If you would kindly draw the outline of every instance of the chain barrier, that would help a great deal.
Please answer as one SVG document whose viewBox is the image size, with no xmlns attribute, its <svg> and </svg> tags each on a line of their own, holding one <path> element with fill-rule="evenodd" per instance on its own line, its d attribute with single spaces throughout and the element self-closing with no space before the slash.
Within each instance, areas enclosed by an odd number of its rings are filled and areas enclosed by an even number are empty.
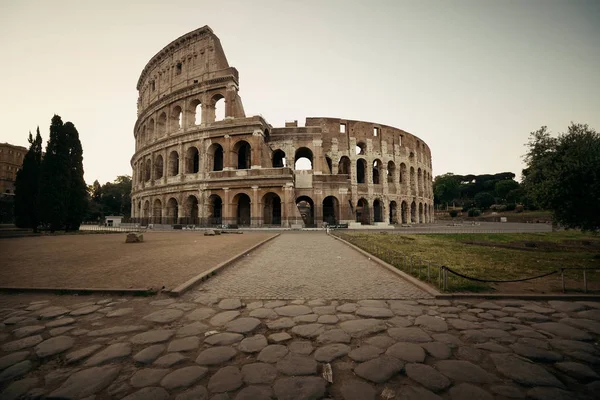
<svg viewBox="0 0 600 400">
<path fill-rule="evenodd" d="M 498 280 L 484 279 L 472 277 L 462 274 L 451 269 L 446 266 L 441 266 L 449 272 L 457 276 L 461 277 L 465 279 L 479 282 L 490 283 L 504 283 L 521 282 L 541 278 L 555 274 L 560 272 L 557 270 L 553 271 L 540 275 L 526 278 L 509 280 Z"/>
</svg>

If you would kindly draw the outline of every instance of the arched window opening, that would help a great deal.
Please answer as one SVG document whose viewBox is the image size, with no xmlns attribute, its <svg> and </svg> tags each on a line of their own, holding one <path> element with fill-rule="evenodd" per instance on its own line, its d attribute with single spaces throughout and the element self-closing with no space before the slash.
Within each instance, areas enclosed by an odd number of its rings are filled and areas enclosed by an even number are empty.
<svg viewBox="0 0 600 400">
<path fill-rule="evenodd" d="M 423 177 L 421 168 L 418 168 L 417 175 L 417 184 L 418 196 L 423 196 Z"/>
<path fill-rule="evenodd" d="M 238 226 L 249 226 L 251 223 L 251 201 L 249 196 L 243 193 L 235 195 L 233 203 L 236 205 L 236 222 Z"/>
<path fill-rule="evenodd" d="M 363 142 L 358 142 L 355 149 L 356 153 L 356 155 L 365 155 L 366 153 L 366 144 Z"/>
<path fill-rule="evenodd" d="M 389 183 L 393 183 L 394 181 L 395 172 L 396 168 L 394 163 L 393 161 L 389 161 L 387 167 L 387 182 Z"/>
<path fill-rule="evenodd" d="M 213 99 L 214 103 L 214 107 L 215 117 L 214 121 L 220 121 L 225 119 L 225 101 L 224 97 L 220 96 L 215 96 Z"/>
<path fill-rule="evenodd" d="M 306 196 L 301 196 L 296 199 L 296 204 L 301 217 L 305 227 L 315 227 L 314 206 L 314 202 L 310 197 Z"/>
<path fill-rule="evenodd" d="M 197 99 L 193 99 L 190 103 L 188 111 L 188 114 L 190 117 L 188 122 L 190 126 L 195 125 L 200 125 L 202 122 L 202 107 L 201 102 Z"/>
<path fill-rule="evenodd" d="M 329 174 L 333 174 L 333 170 L 332 159 L 330 157 L 326 156 L 326 161 L 328 168 L 328 172 Z"/>
<path fill-rule="evenodd" d="M 179 173 L 179 155 L 177 151 L 172 151 L 169 155 L 168 168 L 168 176 L 177 176 Z"/>
<path fill-rule="evenodd" d="M 177 224 L 178 222 L 179 217 L 178 212 L 178 203 L 176 199 L 174 198 L 170 198 L 167 203 L 167 219 L 166 223 L 169 224 Z"/>
<path fill-rule="evenodd" d="M 345 156 L 342 156 L 339 162 L 338 167 L 338 174 L 345 174 L 350 175 L 351 163 L 349 158 Z"/>
<path fill-rule="evenodd" d="M 155 123 L 154 119 L 150 119 L 150 120 L 147 127 L 146 143 L 149 143 L 155 139 L 154 135 L 155 127 Z"/>
<path fill-rule="evenodd" d="M 162 204 L 160 200 L 156 198 L 153 204 L 153 223 L 156 224 L 161 224 L 162 222 Z"/>
<path fill-rule="evenodd" d="M 143 216 L 142 211 L 142 203 L 140 200 L 137 205 L 137 210 L 136 217 L 141 218 Z"/>
<path fill-rule="evenodd" d="M 270 192 L 265 195 L 262 200 L 263 206 L 263 223 L 266 225 L 281 225 L 281 201 L 280 197 L 276 194 Z"/>
<path fill-rule="evenodd" d="M 419 223 L 423 223 L 424 221 L 424 215 L 423 204 L 421 203 L 419 203 Z"/>
<path fill-rule="evenodd" d="M 148 140 L 146 136 L 146 126 L 144 125 L 141 130 L 141 134 L 139 138 L 139 147 L 141 147 L 146 144 L 147 139 Z"/>
<path fill-rule="evenodd" d="M 198 214 L 198 200 L 195 196 L 191 195 L 186 199 L 185 208 L 186 215 L 183 223 L 188 224 L 199 225 Z"/>
<path fill-rule="evenodd" d="M 313 154 L 310 148 L 302 147 L 295 151 L 295 170 L 309 170 L 313 169 Z"/>
<path fill-rule="evenodd" d="M 237 154 L 237 169 L 250 169 L 251 163 L 251 148 L 248 142 L 242 140 L 236 143 L 234 147 L 234 154 Z"/>
<path fill-rule="evenodd" d="M 279 149 L 273 153 L 273 167 L 276 168 L 282 168 L 286 166 L 286 161 L 285 154 L 286 153 Z"/>
<path fill-rule="evenodd" d="M 367 170 L 366 160 L 365 160 L 361 158 L 357 160 L 357 183 L 361 184 L 366 183 L 365 176 L 366 168 Z"/>
<path fill-rule="evenodd" d="M 180 106 L 177 106 L 173 108 L 171 118 L 172 118 L 171 125 L 171 131 L 176 131 L 182 128 L 182 110 Z"/>
<path fill-rule="evenodd" d="M 144 225 L 147 225 L 148 222 L 150 217 L 150 202 L 151 201 L 147 200 L 144 202 L 143 215 L 144 220 L 145 218 Z"/>
<path fill-rule="evenodd" d="M 402 224 L 408 224 L 408 203 L 407 205 L 406 201 L 402 201 L 401 206 L 401 220 Z"/>
<path fill-rule="evenodd" d="M 373 184 L 380 184 L 380 178 L 381 172 L 380 174 L 381 165 L 382 165 L 380 160 L 375 160 L 373 164 L 372 176 L 373 178 Z"/>
<path fill-rule="evenodd" d="M 416 196 L 416 180 L 414 167 L 411 167 L 410 170 L 410 183 L 411 195 Z"/>
<path fill-rule="evenodd" d="M 218 195 L 214 195 L 214 194 L 209 197 L 208 202 L 208 225 L 222 225 L 222 200 Z"/>
<path fill-rule="evenodd" d="M 151 162 L 148 158 L 145 163 L 145 181 L 150 181 L 151 179 Z"/>
<path fill-rule="evenodd" d="M 209 166 L 211 171 L 223 171 L 223 149 L 220 144 L 214 143 L 209 148 L 207 153 L 208 157 Z"/>
<path fill-rule="evenodd" d="M 155 179 L 161 179 L 163 176 L 164 167 L 164 163 L 162 155 L 158 155 L 155 160 L 154 165 L 154 173 Z"/>
<path fill-rule="evenodd" d="M 427 204 L 424 204 L 423 206 L 424 216 L 423 223 L 428 223 L 429 221 L 428 208 Z"/>
<path fill-rule="evenodd" d="M 186 150 L 185 167 L 185 173 L 189 174 L 192 173 L 199 173 L 199 150 L 195 147 L 191 147 Z"/>
<path fill-rule="evenodd" d="M 418 223 L 417 216 L 417 207 L 415 202 L 413 201 L 411 204 L 411 223 Z"/>
<path fill-rule="evenodd" d="M 369 205 L 366 199 L 362 198 L 360 198 L 357 203 L 357 206 L 355 210 L 356 216 L 356 222 L 359 222 L 365 225 L 371 224 L 370 223 L 370 214 Z"/>
<path fill-rule="evenodd" d="M 374 214 L 374 222 L 383 222 L 383 207 L 381 202 L 379 199 L 375 199 L 373 204 Z"/>
<path fill-rule="evenodd" d="M 167 116 L 165 112 L 164 112 L 162 113 L 161 113 L 157 121 L 157 128 L 158 136 L 156 137 L 160 137 L 166 134 L 166 130 Z"/>
<path fill-rule="evenodd" d="M 407 179 L 406 175 L 407 169 L 406 165 L 403 163 L 401 163 L 400 166 L 400 170 L 399 183 L 404 185 L 405 184 L 407 183 Z"/>
<path fill-rule="evenodd" d="M 333 196 L 327 196 L 323 201 L 323 222 L 330 224 L 337 224 L 339 220 L 339 203 L 337 198 Z"/>
<path fill-rule="evenodd" d="M 391 224 L 398 224 L 397 205 L 396 201 L 391 201 L 389 207 L 389 220 Z"/>
</svg>

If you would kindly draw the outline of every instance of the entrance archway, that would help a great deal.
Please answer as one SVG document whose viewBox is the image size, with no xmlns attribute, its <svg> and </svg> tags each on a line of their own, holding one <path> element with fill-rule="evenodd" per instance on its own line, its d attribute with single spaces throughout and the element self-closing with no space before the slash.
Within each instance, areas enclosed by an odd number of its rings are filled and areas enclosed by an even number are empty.
<svg viewBox="0 0 600 400">
<path fill-rule="evenodd" d="M 281 200 L 279 196 L 274 193 L 270 192 L 264 195 L 262 200 L 263 206 L 263 221 L 264 225 L 281 225 Z"/>
<path fill-rule="evenodd" d="M 178 222 L 178 204 L 176 199 L 174 198 L 170 198 L 167 203 L 167 223 L 170 224 L 177 224 Z"/>
<path fill-rule="evenodd" d="M 411 204 L 411 223 L 418 223 L 417 216 L 417 207 L 415 202 L 413 201 Z"/>
<path fill-rule="evenodd" d="M 374 222 L 383 222 L 383 207 L 381 202 L 379 199 L 375 199 L 373 204 L 374 216 Z"/>
<path fill-rule="evenodd" d="M 251 201 L 249 196 L 243 193 L 238 193 L 234 198 L 234 203 L 236 206 L 236 224 L 239 226 L 250 226 L 251 222 Z"/>
<path fill-rule="evenodd" d="M 323 222 L 330 224 L 337 224 L 339 220 L 339 204 L 338 199 L 334 196 L 327 196 L 323 201 L 322 210 L 323 208 Z"/>
<path fill-rule="evenodd" d="M 366 225 L 371 223 L 370 222 L 370 217 L 368 201 L 364 198 L 360 198 L 357 203 L 357 206 L 355 211 L 356 215 L 356 222 L 359 222 Z"/>
<path fill-rule="evenodd" d="M 390 224 L 398 224 L 397 205 L 396 201 L 391 201 L 389 207 L 389 218 Z"/>
<path fill-rule="evenodd" d="M 208 199 L 208 221 L 207 221 L 209 225 L 222 225 L 222 199 L 218 195 L 212 194 Z"/>
<path fill-rule="evenodd" d="M 424 223 L 424 217 L 423 204 L 421 203 L 419 203 L 419 223 Z"/>
<path fill-rule="evenodd" d="M 401 204 L 401 220 L 402 224 L 407 224 L 408 222 L 408 205 L 406 201 L 402 201 Z"/>
<path fill-rule="evenodd" d="M 234 154 L 237 155 L 237 169 L 250 169 L 251 163 L 251 146 L 245 141 L 243 140 L 236 143 L 234 147 Z"/>
<path fill-rule="evenodd" d="M 191 194 L 186 200 L 185 208 L 186 212 L 186 218 L 185 224 L 192 224 L 197 225 L 199 221 L 198 220 L 198 201 L 196 197 Z"/>
<path fill-rule="evenodd" d="M 296 199 L 296 204 L 305 226 L 306 227 L 315 227 L 314 208 L 314 202 L 310 197 L 306 196 L 301 196 Z"/>
<path fill-rule="evenodd" d="M 162 222 L 162 204 L 160 200 L 159 199 L 155 199 L 153 206 L 153 223 L 156 224 L 161 224 Z"/>
</svg>

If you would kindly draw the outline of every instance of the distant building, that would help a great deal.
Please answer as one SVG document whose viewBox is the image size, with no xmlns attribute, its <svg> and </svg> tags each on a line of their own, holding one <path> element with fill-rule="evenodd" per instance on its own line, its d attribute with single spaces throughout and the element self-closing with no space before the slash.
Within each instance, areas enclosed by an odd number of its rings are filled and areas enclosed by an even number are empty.
<svg viewBox="0 0 600 400">
<path fill-rule="evenodd" d="M 121 223 L 123 216 L 107 216 L 105 219 L 105 226 L 108 227 L 118 227 L 122 224 Z"/>
<path fill-rule="evenodd" d="M 24 157 L 28 150 L 27 148 L 6 143 L 0 143 L 0 193 L 14 195 L 16 176 L 17 172 L 22 166 Z"/>
</svg>

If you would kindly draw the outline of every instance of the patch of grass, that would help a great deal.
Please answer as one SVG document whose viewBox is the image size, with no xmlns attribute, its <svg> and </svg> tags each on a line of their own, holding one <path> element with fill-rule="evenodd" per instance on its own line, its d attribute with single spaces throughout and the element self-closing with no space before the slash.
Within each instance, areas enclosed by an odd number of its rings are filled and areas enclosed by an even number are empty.
<svg viewBox="0 0 600 400">
<path fill-rule="evenodd" d="M 600 290 L 600 260 L 598 256 L 600 245 L 600 237 L 575 231 L 564 231 L 551 233 L 451 234 L 413 235 L 362 233 L 338 233 L 341 237 L 410 274 L 439 287 L 439 266 L 444 265 L 462 274 L 475 278 L 495 280 L 511 280 L 540 275 L 563 268 L 581 267 L 594 268 L 599 272 L 587 271 L 588 288 L 592 290 Z M 521 283 L 487 283 L 468 280 L 448 273 L 448 291 L 457 292 L 480 292 L 484 291 L 521 292 L 531 291 L 536 292 L 562 291 L 560 274 Z M 583 288 L 582 271 L 565 271 L 566 284 L 568 288 Z M 429 265 L 429 280 L 426 274 L 426 270 Z"/>
</svg>

